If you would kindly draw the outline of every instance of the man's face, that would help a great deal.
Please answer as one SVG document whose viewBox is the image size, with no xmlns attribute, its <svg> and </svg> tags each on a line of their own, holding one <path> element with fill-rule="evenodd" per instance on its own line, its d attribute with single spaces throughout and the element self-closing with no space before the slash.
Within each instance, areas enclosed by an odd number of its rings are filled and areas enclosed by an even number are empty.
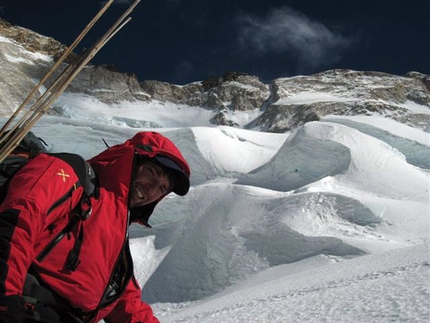
<svg viewBox="0 0 430 323">
<path fill-rule="evenodd" d="M 156 201 L 171 191 L 172 184 L 163 167 L 150 162 L 146 162 L 137 166 L 135 175 L 130 192 L 130 207 L 132 208 L 146 205 Z"/>
</svg>

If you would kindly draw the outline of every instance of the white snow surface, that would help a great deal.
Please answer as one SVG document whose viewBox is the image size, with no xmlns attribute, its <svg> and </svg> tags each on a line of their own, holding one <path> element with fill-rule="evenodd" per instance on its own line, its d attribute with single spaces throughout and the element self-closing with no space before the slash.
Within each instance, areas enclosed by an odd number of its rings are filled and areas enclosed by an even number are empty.
<svg viewBox="0 0 430 323">
<path fill-rule="evenodd" d="M 127 103 L 108 106 L 83 96 L 65 94 L 56 103 L 56 108 L 66 112 L 67 117 L 44 116 L 32 130 L 47 142 L 50 150 L 76 152 L 88 158 L 105 149 L 102 137 L 110 145 L 121 143 L 139 131 L 159 131 L 174 141 L 189 162 L 192 171 L 190 192 L 184 198 L 170 194 L 157 207 L 150 220 L 153 228 L 149 229 L 133 225 L 131 229 L 131 244 L 136 276 L 143 289 L 142 298 L 152 304 L 155 313 L 162 323 L 206 323 L 340 322 L 430 322 L 430 269 L 429 246 L 430 216 L 429 196 L 430 176 L 430 134 L 381 117 L 353 117 L 329 116 L 318 122 L 312 122 L 291 133 L 276 134 L 226 127 L 215 127 L 207 123 L 209 111 L 159 103 L 143 106 Z M 314 94 L 308 100 L 318 99 Z"/>
</svg>

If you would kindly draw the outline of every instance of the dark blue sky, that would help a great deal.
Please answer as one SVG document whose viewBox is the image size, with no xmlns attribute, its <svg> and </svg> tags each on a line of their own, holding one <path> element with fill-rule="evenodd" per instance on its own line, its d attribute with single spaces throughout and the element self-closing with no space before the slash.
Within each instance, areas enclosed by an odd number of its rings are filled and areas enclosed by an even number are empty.
<svg viewBox="0 0 430 323">
<path fill-rule="evenodd" d="M 304 74 L 310 74 L 334 68 L 380 71 L 400 75 L 410 71 L 418 71 L 430 75 L 430 0 L 389 1 L 375 0 L 325 0 L 236 0 L 142 0 L 132 14 L 132 21 L 121 30 L 97 55 L 92 63 L 116 65 L 120 71 L 136 74 L 139 80 L 152 79 L 181 84 L 202 80 L 211 76 L 218 76 L 228 71 L 237 71 L 256 75 L 266 82 L 275 78 Z M 0 16 L 10 22 L 52 37 L 68 46 L 98 11 L 103 0 L 0 0 Z M 116 0 L 81 47 L 89 47 L 128 6 L 129 0 Z"/>
</svg>

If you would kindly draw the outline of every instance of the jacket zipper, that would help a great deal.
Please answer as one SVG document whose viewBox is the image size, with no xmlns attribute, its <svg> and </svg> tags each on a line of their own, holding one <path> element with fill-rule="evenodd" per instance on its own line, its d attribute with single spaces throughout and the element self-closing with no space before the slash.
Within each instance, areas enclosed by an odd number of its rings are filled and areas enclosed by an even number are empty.
<svg viewBox="0 0 430 323">
<path fill-rule="evenodd" d="M 113 280 L 113 276 L 118 265 L 120 260 L 121 262 L 122 255 L 125 251 L 125 247 L 127 247 L 129 235 L 130 215 L 129 205 L 130 201 L 130 192 L 132 184 L 134 171 L 135 171 L 137 156 L 137 152 L 135 149 L 134 153 L 132 165 L 132 170 L 130 175 L 130 179 L 129 188 L 127 199 L 127 209 L 126 230 L 124 240 L 119 254 L 109 278 L 108 282 L 98 306 L 97 307 L 90 316 L 89 319 L 90 320 L 95 317 L 95 316 L 100 309 L 107 306 L 115 301 L 119 299 L 125 290 L 125 287 L 124 287 L 120 293 L 109 302 L 104 302 L 110 292 L 112 291 L 111 282 Z M 131 275 L 128 281 L 124 281 L 123 286 L 126 286 L 129 282 Z M 131 254 L 129 258 L 132 262 Z M 129 265 L 133 266 L 131 261 Z M 129 249 L 127 254 L 130 254 Z"/>
<path fill-rule="evenodd" d="M 73 185 L 73 186 L 68 192 L 55 202 L 52 205 L 48 210 L 47 213 L 48 215 L 59 206 L 63 203 L 69 198 L 70 198 L 72 194 L 75 190 L 81 186 L 81 185 L 79 181 L 78 182 Z M 85 194 L 84 192 L 83 194 Z"/>
<path fill-rule="evenodd" d="M 72 218 L 63 229 L 52 239 L 38 255 L 35 259 L 39 262 L 41 262 L 63 238 L 70 230 L 76 221 L 75 222 Z M 55 202 L 53 204 L 48 210 L 47 215 L 49 215 L 52 211 L 63 203 L 69 198 L 70 198 L 72 194 L 80 185 L 79 180 L 65 195 Z"/>
<path fill-rule="evenodd" d="M 126 232 L 122 247 L 121 246 L 120 252 L 109 278 L 108 283 L 108 284 L 105 289 L 102 297 L 97 307 L 94 311 L 94 315 L 95 314 L 101 309 L 111 304 L 120 298 L 125 290 L 125 288 L 123 288 L 121 292 L 115 296 L 112 300 L 106 301 L 106 299 L 108 295 L 113 289 L 111 285 L 112 279 L 113 281 L 113 276 L 118 265 L 122 258 L 123 253 L 124 253 L 128 243 L 129 231 L 128 225 L 130 217 L 130 212 L 128 209 L 127 214 L 127 223 Z M 124 282 L 123 286 L 126 286 L 129 282 L 129 278 L 128 280 Z M 130 259 L 131 261 L 131 256 Z"/>
</svg>

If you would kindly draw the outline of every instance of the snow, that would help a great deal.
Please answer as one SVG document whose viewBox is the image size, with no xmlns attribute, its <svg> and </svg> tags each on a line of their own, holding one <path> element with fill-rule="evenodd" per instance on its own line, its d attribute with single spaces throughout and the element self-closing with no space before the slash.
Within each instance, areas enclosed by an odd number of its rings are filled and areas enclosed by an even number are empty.
<svg viewBox="0 0 430 323">
<path fill-rule="evenodd" d="M 214 168 L 232 172 L 247 173 L 268 162 L 273 157 L 285 140 L 288 135 L 281 134 L 260 133 L 256 132 L 225 127 L 211 128 L 206 128 L 201 127 L 192 129 L 196 139 L 196 143 L 200 152 L 203 156 L 205 160 L 210 161 Z M 256 154 L 260 158 L 255 158 Z"/>
<path fill-rule="evenodd" d="M 323 92 L 317 92 L 305 91 L 303 92 L 295 93 L 289 97 L 280 99 L 274 103 L 277 105 L 283 105 L 304 104 L 308 104 L 320 102 L 337 102 L 354 101 L 358 100 L 352 100 L 347 98 L 339 97 L 329 93 Z"/>
<path fill-rule="evenodd" d="M 11 39 L 6 37 L 0 36 L 0 42 L 13 44 L 14 43 Z"/>
<path fill-rule="evenodd" d="M 100 101 L 93 97 L 74 93 L 65 93 L 54 103 L 54 108 L 63 115 L 73 119 L 86 121 L 90 120 L 97 124 L 101 123 L 113 125 L 132 127 L 140 127 L 148 125 L 152 127 L 189 127 L 193 125 L 194 120 L 209 120 L 211 115 L 210 111 L 196 107 L 192 107 L 187 105 L 177 105 L 167 102 L 155 101 L 145 104 L 141 102 L 125 102 L 121 104 L 116 104 L 108 105 Z M 209 126 L 209 121 L 205 121 L 202 125 Z M 91 109 L 87 109 L 90 105 Z"/>
<path fill-rule="evenodd" d="M 4 57 L 9 61 L 13 63 L 19 63 L 21 62 L 30 65 L 35 65 L 35 61 L 39 61 L 38 64 L 41 61 L 52 64 L 53 60 L 52 56 L 46 55 L 39 52 L 33 52 L 26 50 L 23 46 L 16 42 L 6 37 L 0 36 L 0 42 L 5 43 L 14 44 L 21 54 L 10 55 L 6 53 L 3 53 Z M 29 57 L 27 59 L 23 57 Z"/>
<path fill-rule="evenodd" d="M 404 105 L 407 109 L 415 113 L 420 114 L 418 113 L 426 114 L 426 115 L 430 114 L 430 109 L 428 106 L 422 105 L 419 104 L 412 101 L 408 100 Z"/>
<path fill-rule="evenodd" d="M 331 121 L 338 122 L 342 123 L 342 120 L 354 121 L 363 125 L 364 126 L 372 126 L 380 131 L 385 131 L 392 134 L 394 136 L 398 136 L 406 139 L 412 141 L 428 146 L 430 146 L 430 139 L 429 134 L 420 130 L 397 122 L 391 119 L 385 118 L 378 116 L 364 116 L 360 115 L 356 116 L 341 116 L 329 115 L 322 118 L 323 121 Z"/>
<path fill-rule="evenodd" d="M 21 57 L 8 55 L 7 53 L 3 56 L 9 61 L 15 63 L 21 62 L 25 63 L 29 65 L 33 65 L 35 64 L 32 60 L 28 60 Z"/>
<path fill-rule="evenodd" d="M 430 134 L 382 117 L 327 116 L 318 122 L 312 122 L 291 133 L 277 134 L 227 127 L 216 127 L 207 123 L 209 111 L 199 108 L 159 103 L 140 105 L 132 103 L 106 105 L 87 96 L 65 93 L 54 105 L 68 117 L 44 116 L 32 130 L 47 142 L 51 151 L 67 151 L 79 153 L 88 158 L 105 149 L 102 138 L 110 145 L 120 143 L 142 130 L 159 131 L 174 141 L 189 161 L 192 171 L 190 192 L 184 197 L 169 195 L 159 204 L 150 220 L 152 230 L 133 225 L 130 234 L 136 276 L 143 289 L 142 299 L 151 303 L 156 315 L 162 323 L 295 322 L 428 322 L 430 318 L 430 267 L 429 248 L 430 214 L 429 196 L 430 180 Z M 334 99 L 320 96 L 308 99 Z"/>
<path fill-rule="evenodd" d="M 429 292 L 428 279 L 429 263 L 422 258 L 429 250 L 423 246 L 416 246 L 384 253 L 383 255 L 372 255 L 342 262 L 318 266 L 317 262 L 313 264 L 301 264 L 306 268 L 282 266 L 266 271 L 262 281 L 256 277 L 233 290 L 219 295 L 187 308 L 172 308 L 170 313 L 165 311 L 166 322 L 233 322 L 405 322 L 426 322 L 429 316 Z"/>
</svg>

